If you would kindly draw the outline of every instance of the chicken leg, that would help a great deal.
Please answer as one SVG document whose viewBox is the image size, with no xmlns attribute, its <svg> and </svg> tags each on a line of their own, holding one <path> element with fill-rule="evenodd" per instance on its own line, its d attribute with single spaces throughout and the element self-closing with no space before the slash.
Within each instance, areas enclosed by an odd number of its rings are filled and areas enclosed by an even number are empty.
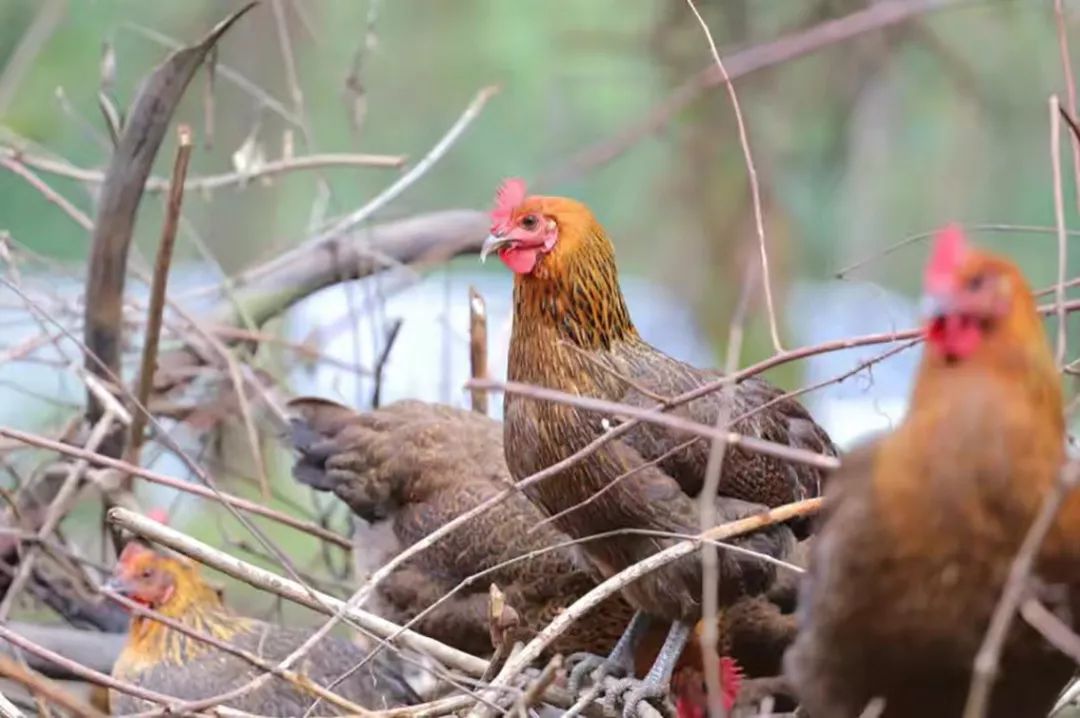
<svg viewBox="0 0 1080 718">
<path fill-rule="evenodd" d="M 644 679 L 624 678 L 605 692 L 604 704 L 610 714 L 613 710 L 618 698 L 622 697 L 623 709 L 622 714 L 623 718 L 635 718 L 637 714 L 637 706 L 642 700 L 667 697 L 674 668 L 686 645 L 693 628 L 692 624 L 682 621 L 674 621 L 654 662 Z"/>
<path fill-rule="evenodd" d="M 633 675 L 635 650 L 651 624 L 651 616 L 641 611 L 637 611 L 611 651 L 607 658 L 584 652 L 570 656 L 568 661 L 574 664 L 569 674 L 568 689 L 572 694 L 577 694 L 585 678 L 592 675 L 594 683 L 600 684 L 606 676 L 624 677 Z"/>
</svg>

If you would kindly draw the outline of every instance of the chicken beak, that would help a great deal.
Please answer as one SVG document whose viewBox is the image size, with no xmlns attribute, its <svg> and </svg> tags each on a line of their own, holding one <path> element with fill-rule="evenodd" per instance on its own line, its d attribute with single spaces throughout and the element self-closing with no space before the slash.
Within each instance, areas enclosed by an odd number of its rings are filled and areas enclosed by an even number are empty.
<svg viewBox="0 0 1080 718">
<path fill-rule="evenodd" d="M 512 244 L 512 240 L 491 233 L 485 240 L 481 246 L 480 257 L 481 262 L 485 262 L 488 255 Z"/>
<path fill-rule="evenodd" d="M 951 297 L 942 293 L 925 293 L 921 300 L 921 309 L 923 316 L 930 319 L 945 316 L 951 313 L 953 302 Z"/>
<path fill-rule="evenodd" d="M 120 577 L 112 576 L 102 585 L 102 589 L 108 591 L 118 594 L 125 597 L 130 597 L 130 593 L 132 588 L 129 582 Z"/>
</svg>

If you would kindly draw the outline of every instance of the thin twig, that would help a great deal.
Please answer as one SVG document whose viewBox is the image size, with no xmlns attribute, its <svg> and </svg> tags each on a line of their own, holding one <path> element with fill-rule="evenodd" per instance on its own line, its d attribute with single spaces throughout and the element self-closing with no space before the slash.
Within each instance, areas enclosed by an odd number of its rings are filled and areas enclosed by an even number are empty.
<svg viewBox="0 0 1080 718">
<path fill-rule="evenodd" d="M 0 605 L 0 622 L 6 621 L 15 601 L 30 578 L 42 543 L 49 538 L 71 507 L 71 503 L 79 488 L 81 479 L 89 464 L 85 459 L 79 459 L 71 465 L 60 489 L 52 503 L 40 528 L 37 533 L 38 541 L 30 546 L 26 554 L 19 563 L 19 569 L 9 586 Z M 104 412 L 92 429 L 86 443 L 86 450 L 92 452 L 105 440 L 112 428 L 116 417 L 111 406 L 105 405 Z"/>
<path fill-rule="evenodd" d="M 22 443 L 56 452 L 124 473 L 129 473 L 151 482 L 222 503 L 237 509 L 273 520 L 332 543 L 345 550 L 351 550 L 352 546 L 349 540 L 314 523 L 302 520 L 257 503 L 203 486 L 169 476 L 92 451 L 73 446 L 10 427 L 0 425 L 0 435 Z"/>
<path fill-rule="evenodd" d="M 381 404 L 381 398 L 385 366 L 398 336 L 403 325 L 403 321 L 400 317 L 391 322 L 390 326 L 386 330 L 384 342 L 374 367 L 374 385 L 371 402 L 372 408 L 378 408 Z"/>
<path fill-rule="evenodd" d="M 21 163 L 4 154 L 0 154 L 0 164 L 15 174 L 23 178 L 43 195 L 45 199 L 58 207 L 81 227 L 85 230 L 91 231 L 93 227 L 93 222 L 86 214 L 76 207 L 68 200 L 54 190 L 36 175 Z"/>
<path fill-rule="evenodd" d="M 796 31 L 774 40 L 733 53 L 724 62 L 731 81 L 760 70 L 780 65 L 794 59 L 849 40 L 869 32 L 880 30 L 941 9 L 959 6 L 963 0 L 881 0 L 846 16 L 824 21 L 812 27 Z M 609 163 L 645 138 L 660 131 L 674 118 L 710 89 L 721 84 L 723 79 L 714 63 L 710 63 L 681 84 L 664 99 L 611 137 L 578 151 L 560 167 L 544 172 L 534 185 L 562 182 Z"/>
<path fill-rule="evenodd" d="M 230 187 L 242 188 L 254 180 L 300 171 L 320 170 L 330 168 L 368 167 L 393 169 L 402 167 L 408 158 L 404 155 L 391 155 L 348 153 L 319 153 L 268 161 L 256 167 L 240 171 L 189 178 L 184 184 L 185 191 L 205 191 Z M 51 174 L 87 183 L 100 184 L 104 181 L 104 172 L 75 166 L 65 161 L 60 161 L 25 153 L 14 147 L 0 147 L 0 157 Z M 167 177 L 149 177 L 146 184 L 146 193 L 163 193 L 169 190 L 170 182 Z"/>
<path fill-rule="evenodd" d="M 980 647 L 974 659 L 973 676 L 962 718 L 982 718 L 986 715 L 993 686 L 997 676 L 1001 653 L 1018 607 L 1028 587 L 1028 581 L 1044 539 L 1049 532 L 1067 496 L 1080 478 L 1080 463 L 1069 461 L 1046 496 L 1011 565 L 1008 577 Z"/>
<path fill-rule="evenodd" d="M 891 245 L 868 256 L 854 262 L 834 272 L 833 276 L 838 279 L 842 279 L 852 272 L 865 266 L 874 261 L 885 257 L 911 244 L 920 242 L 935 236 L 937 229 L 907 236 Z M 1057 235 L 1057 227 L 1050 226 L 1026 225 L 994 223 L 973 223 L 960 225 L 967 232 L 1025 233 Z M 1069 236 L 1080 236 L 1080 230 L 1069 230 Z M 1073 125 L 1071 118 L 1065 115 L 1066 121 Z M 1073 132 L 1079 131 L 1074 127 Z"/>
<path fill-rule="evenodd" d="M 1062 0 L 1054 0 L 1054 10 L 1058 41 L 1066 92 L 1067 107 L 1069 114 L 1075 114 L 1077 110 L 1077 90 L 1072 66 Z M 1077 209 L 1080 212 L 1080 138 L 1073 134 L 1071 142 L 1075 182 L 1076 203 Z"/>
<path fill-rule="evenodd" d="M 1023 601 L 1019 609 L 1024 620 L 1041 634 L 1048 642 L 1075 662 L 1080 666 L 1080 638 L 1067 623 L 1060 618 L 1035 598 L 1031 597 Z"/>
<path fill-rule="evenodd" d="M 1067 257 L 1067 239 L 1065 222 L 1060 151 L 1060 107 L 1057 95 L 1051 95 L 1049 101 L 1050 123 L 1050 144 L 1055 220 L 1057 229 L 1058 249 L 1058 268 L 1055 296 L 1057 311 L 1057 328 L 1056 363 L 1059 368 L 1064 365 L 1067 345 L 1067 319 L 1065 311 L 1065 292 Z M 1077 142 L 1073 137 L 1074 147 Z"/>
<path fill-rule="evenodd" d="M 157 358 L 169 271 L 184 192 L 184 184 L 192 147 L 192 138 L 190 128 L 182 124 L 178 131 L 178 144 L 162 233 L 155 263 L 138 383 L 137 396 L 138 402 L 144 406 L 149 404 Z M 135 412 L 130 430 L 130 436 L 124 460 L 138 465 L 148 416 L 141 412 Z"/>
<path fill-rule="evenodd" d="M 718 549 L 712 542 L 703 542 L 701 550 L 702 576 L 702 613 L 703 629 L 700 637 L 702 664 L 705 679 L 708 713 L 710 717 L 727 718 L 727 711 L 724 705 L 720 673 L 720 659 L 717 647 L 719 640 L 719 592 Z M 716 499 L 728 443 L 715 437 L 710 443 L 702 490 L 699 498 L 700 530 L 705 531 L 716 525 Z M 740 361 L 744 324 L 752 289 L 759 275 L 750 267 L 733 315 L 729 330 L 727 356 L 725 362 L 724 375 L 730 375 L 736 371 Z M 735 384 L 728 384 L 722 392 L 721 409 L 714 424 L 715 431 L 726 431 L 732 427 L 731 416 L 734 399 Z M 696 9 L 691 7 L 702 23 Z"/>
<path fill-rule="evenodd" d="M 516 382 L 504 382 L 496 380 L 470 380 L 465 383 L 467 388 L 478 388 L 509 393 L 540 400 L 564 404 L 592 411 L 620 415 L 694 434 L 785 460 L 827 470 L 836 470 L 839 466 L 839 460 L 834 457 L 730 431 L 725 431 L 653 408 L 641 408 L 619 403 Z"/>
<path fill-rule="evenodd" d="M 486 378 L 488 374 L 488 355 L 487 314 L 485 301 L 483 297 L 474 286 L 469 286 L 469 318 L 470 376 L 475 379 Z M 471 409 L 475 412 L 486 415 L 488 411 L 488 393 L 480 389 L 471 391 Z"/>
<path fill-rule="evenodd" d="M 489 702 L 496 700 L 512 679 L 535 660 L 557 638 L 586 613 L 610 596 L 647 574 L 700 549 L 701 542 L 706 540 L 723 541 L 799 517 L 812 514 L 820 509 L 822 499 L 816 498 L 781 506 L 764 513 L 730 522 L 715 527 L 691 539 L 682 541 L 655 553 L 600 583 L 568 607 L 543 629 L 517 654 L 509 660 L 483 695 Z M 476 718 L 490 714 L 478 707 L 470 715 Z"/>
<path fill-rule="evenodd" d="M 488 101 L 498 92 L 499 88 L 493 85 L 484 88 L 479 91 L 462 114 L 446 133 L 418 163 L 396 181 L 363 206 L 343 217 L 327 229 L 306 242 L 291 252 L 297 255 L 311 251 L 315 246 L 348 232 L 365 221 L 396 198 L 425 174 L 442 158 L 480 113 Z"/>
<path fill-rule="evenodd" d="M 771 286 L 768 256 L 760 191 L 755 164 L 751 152 L 747 131 L 740 104 L 732 80 L 721 58 L 710 29 L 692 0 L 685 0 L 704 32 L 715 63 L 721 74 L 733 108 L 741 147 L 748 174 L 761 263 L 762 280 L 771 337 L 776 352 L 784 351 L 780 339 Z"/>
</svg>

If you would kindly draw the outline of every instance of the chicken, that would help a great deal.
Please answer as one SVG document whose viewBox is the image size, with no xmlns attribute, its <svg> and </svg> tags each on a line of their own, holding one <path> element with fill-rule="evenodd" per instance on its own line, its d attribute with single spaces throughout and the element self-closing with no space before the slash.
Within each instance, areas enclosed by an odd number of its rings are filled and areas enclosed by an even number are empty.
<svg viewBox="0 0 1080 718">
<path fill-rule="evenodd" d="M 826 512 L 810 558 L 810 574 L 802 589 L 798 636 L 785 658 L 785 670 L 804 708 L 814 717 L 853 718 L 875 697 L 885 699 L 884 716 L 954 717 L 961 715 L 971 680 L 973 662 L 1003 589 L 1012 560 L 1063 464 L 1065 440 L 1060 380 L 1029 288 L 1018 269 L 1009 260 L 969 247 L 959 227 L 939 231 L 925 274 L 926 300 L 931 309 L 925 328 L 926 344 L 906 418 L 893 432 L 852 453 L 826 493 Z M 1018 620 L 1007 640 L 988 715 L 993 718 L 1045 716 L 1076 665 Z M 1037 571 L 1041 583 L 1066 587 L 1072 617 L 1080 615 L 1080 495 L 1071 495 L 1038 556 Z"/>
<path fill-rule="evenodd" d="M 373 570 L 408 545 L 512 484 L 503 453 L 501 424 L 474 412 L 415 401 L 400 401 L 363 414 L 324 399 L 302 398 L 290 402 L 293 445 L 301 452 L 293 470 L 297 479 L 321 491 L 332 491 L 370 524 L 361 537 L 365 550 L 380 542 L 385 548 L 365 557 Z M 513 557 L 536 553 L 529 561 L 512 564 L 465 586 L 464 592 L 439 605 L 415 625 L 416 630 L 467 652 L 490 654 L 487 585 L 494 580 L 521 619 L 522 630 L 514 639 L 527 639 L 595 585 L 598 577 L 588 566 L 582 567 L 565 535 L 543 521 L 544 515 L 523 496 L 513 493 L 497 507 L 482 514 L 398 569 L 379 585 L 373 610 L 398 623 L 410 620 L 462 582 Z M 720 615 L 721 650 L 735 658 L 750 677 L 775 675 L 795 626 L 781 596 L 774 603 L 761 596 L 733 607 Z M 576 623 L 550 649 L 559 653 L 610 651 L 632 617 L 632 609 L 617 593 Z M 635 651 L 636 662 L 648 668 L 665 638 L 655 625 Z M 679 672 L 701 671 L 701 657 L 693 643 L 678 663 Z M 697 688 L 686 680 L 688 696 Z"/>
<path fill-rule="evenodd" d="M 483 245 L 482 258 L 493 252 L 514 272 L 514 318 L 507 374 L 512 381 L 643 407 L 656 406 L 658 398 L 671 398 L 720 379 L 720 373 L 698 369 L 658 351 L 638 336 L 619 287 L 613 245 L 591 211 L 579 201 L 558 197 L 527 196 L 523 181 L 510 179 L 500 187 L 492 215 L 492 234 Z M 581 543 L 582 551 L 605 578 L 676 542 L 675 538 L 625 531 L 642 529 L 683 535 L 700 531 L 699 499 L 710 449 L 708 441 L 655 424 L 643 423 L 556 475 L 526 487 L 525 492 L 567 534 L 577 539 L 612 531 L 622 534 Z M 624 594 L 638 612 L 625 638 L 601 669 L 630 672 L 632 649 L 652 617 L 672 624 L 668 641 L 642 684 L 629 686 L 623 712 L 631 714 L 642 697 L 662 697 L 675 661 L 701 613 L 702 569 L 696 554 L 651 572 L 625 589 Z M 519 481 L 577 452 L 619 423 L 616 417 L 507 392 L 504 400 L 506 460 L 513 478 Z M 735 386 L 731 403 L 717 391 L 677 408 L 676 413 L 711 427 L 729 410 L 735 432 L 834 456 L 833 442 L 801 405 L 763 379 L 754 377 Z M 818 495 L 823 477 L 821 470 L 732 446 L 726 452 L 715 504 L 718 521 L 723 522 L 761 512 L 764 508 Z M 722 606 L 767 591 L 776 579 L 776 566 L 744 553 L 720 551 L 718 589 Z M 734 541 L 739 547 L 783 559 L 806 532 L 805 524 L 775 526 Z"/>
<path fill-rule="evenodd" d="M 135 541 L 128 542 L 106 587 L 163 615 L 276 665 L 309 637 L 310 632 L 300 628 L 284 627 L 229 613 L 218 592 L 203 581 L 195 565 L 185 560 L 164 556 Z M 143 688 L 187 701 L 211 698 L 242 686 L 265 672 L 248 661 L 167 626 L 147 616 L 136 615 L 132 620 L 128 641 L 114 666 L 113 676 Z M 368 652 L 345 640 L 329 636 L 317 643 L 294 668 L 296 673 L 327 688 L 347 674 L 332 690 L 348 701 L 374 710 L 420 703 L 420 699 L 400 676 L 400 666 L 382 652 L 364 664 Z M 224 704 L 240 711 L 269 716 L 300 716 L 318 699 L 315 695 L 275 675 L 264 686 Z M 114 714 L 130 714 L 154 708 L 152 703 L 112 690 L 109 701 Z M 316 712 L 323 714 L 339 709 L 323 697 Z"/>
<path fill-rule="evenodd" d="M 503 455 L 501 425 L 489 417 L 443 405 L 405 400 L 362 414 L 328 400 L 301 397 L 290 402 L 292 441 L 301 454 L 293 469 L 296 479 L 321 491 L 332 491 L 369 524 L 359 540 L 382 548 L 364 557 L 372 570 L 437 528 L 512 485 Z M 521 631 L 514 639 L 527 640 L 571 603 L 596 585 L 596 575 L 563 546 L 569 539 L 554 528 L 526 498 L 515 493 L 404 564 L 379 584 L 373 609 L 394 622 L 407 622 L 464 583 L 464 588 L 424 615 L 412 628 L 466 652 L 482 655 L 492 652 L 488 618 L 489 584 L 497 584 L 521 619 Z M 616 595 L 593 610 L 551 646 L 552 651 L 562 653 L 610 649 L 633 614 L 631 608 Z"/>
</svg>

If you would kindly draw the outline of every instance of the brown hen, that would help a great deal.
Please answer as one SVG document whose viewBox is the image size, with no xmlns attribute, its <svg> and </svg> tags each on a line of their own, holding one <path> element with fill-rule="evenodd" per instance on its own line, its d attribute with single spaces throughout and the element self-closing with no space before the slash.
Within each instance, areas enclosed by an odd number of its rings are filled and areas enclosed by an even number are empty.
<svg viewBox="0 0 1080 718">
<path fill-rule="evenodd" d="M 369 524 L 360 535 L 372 570 L 445 523 L 513 485 L 503 457 L 501 425 L 488 417 L 443 405 L 403 400 L 363 414 L 324 399 L 304 398 L 291 400 L 293 445 L 301 452 L 293 471 L 298 480 L 319 490 L 332 491 Z M 528 639 L 566 607 L 598 583 L 589 566 L 577 562 L 570 548 L 552 549 L 569 539 L 549 524 L 526 498 L 515 493 L 405 563 L 379 584 L 376 611 L 396 622 L 408 621 L 465 582 L 464 587 L 413 624 L 417 631 L 470 653 L 482 655 L 492 652 L 488 616 L 489 584 L 496 583 L 522 619 L 519 639 Z M 632 609 L 617 595 L 593 610 L 550 648 L 559 653 L 610 649 L 632 615 Z"/>
<path fill-rule="evenodd" d="M 884 717 L 957 718 L 963 710 L 972 675 L 972 666 L 1014 558 L 1042 502 L 1062 469 L 1065 441 L 1060 380 L 1029 287 L 1014 263 L 968 246 L 959 228 L 950 227 L 939 233 L 926 274 L 927 298 L 932 309 L 925 332 L 927 342 L 907 415 L 895 431 L 847 458 L 827 492 L 827 511 L 811 557 L 810 574 L 803 587 L 799 636 L 785 659 L 786 670 L 804 706 L 814 718 L 855 718 L 873 698 L 885 699 Z M 1044 717 L 1076 666 L 1022 621 L 1016 622 L 1006 643 L 988 715 L 994 718 Z M 1080 496 L 1073 494 L 1067 501 L 1039 555 L 1038 580 L 1069 589 L 1065 609 L 1080 617 Z"/>
<path fill-rule="evenodd" d="M 478 414 L 437 404 L 403 400 L 363 414 L 324 399 L 301 398 L 291 401 L 293 443 L 301 454 L 293 470 L 299 480 L 320 490 L 333 492 L 370 524 L 360 537 L 372 570 L 405 547 L 512 484 L 504 457 L 502 427 L 498 422 Z M 395 622 L 407 622 L 468 578 L 514 557 L 536 552 L 536 557 L 507 566 L 466 585 L 463 591 L 428 613 L 415 626 L 418 631 L 460 649 L 479 655 L 490 653 L 487 585 L 496 581 L 521 619 L 521 632 L 514 638 L 527 639 L 598 583 L 596 572 L 578 560 L 567 536 L 545 523 L 543 514 L 525 498 L 513 493 L 496 507 L 479 516 L 392 573 L 377 589 L 376 611 Z M 749 678 L 778 674 L 781 656 L 794 633 L 789 607 L 759 597 L 731 608 L 720 615 L 721 648 L 733 657 Z M 577 622 L 551 646 L 552 653 L 609 652 L 633 616 L 633 609 L 617 594 Z M 661 626 L 654 626 L 636 650 L 635 661 L 646 668 L 655 658 L 665 637 Z M 678 671 L 701 668 L 701 657 L 693 645 L 679 661 Z"/>
<path fill-rule="evenodd" d="M 492 216 L 492 232 L 482 253 L 496 252 L 514 274 L 514 319 L 509 358 L 509 377 L 512 381 L 644 407 L 656 406 L 658 398 L 671 398 L 720 379 L 718 372 L 698 369 L 658 351 L 637 334 L 619 286 L 613 244 L 586 205 L 563 197 L 527 196 L 521 180 L 509 180 L 501 187 Z M 528 487 L 525 493 L 571 537 L 584 538 L 601 533 L 643 529 L 670 534 L 694 534 L 700 530 L 699 495 L 703 487 L 710 448 L 709 441 L 646 422 L 558 474 Z M 651 616 L 672 624 L 668 643 L 642 685 L 633 686 L 623 709 L 630 715 L 642 696 L 662 696 L 675 661 L 701 613 L 702 570 L 696 554 L 656 570 L 625 589 L 624 595 L 639 612 L 627 635 L 603 669 L 630 671 L 631 650 Z M 619 423 L 617 418 L 509 392 L 504 399 L 506 459 L 515 480 L 523 479 L 577 452 Z M 797 401 L 784 398 L 778 388 L 755 376 L 735 386 L 730 406 L 718 391 L 683 405 L 676 413 L 711 427 L 727 411 L 738 433 L 829 455 L 836 453 L 831 440 Z M 822 471 L 733 446 L 727 449 L 715 503 L 718 522 L 726 522 L 774 506 L 819 494 Z M 616 573 L 679 540 L 655 534 L 623 533 L 614 537 L 584 542 L 581 549 L 605 577 Z M 720 551 L 718 588 L 722 606 L 767 591 L 776 579 L 776 566 L 743 553 Z M 781 525 L 738 539 L 733 544 L 780 559 L 791 553 L 805 525 Z"/>
<path fill-rule="evenodd" d="M 281 626 L 234 614 L 226 609 L 218 592 L 203 581 L 195 565 L 185 560 L 163 556 L 133 540 L 126 545 L 107 587 L 150 609 L 276 665 L 311 636 L 309 630 Z M 140 614 L 132 619 L 128 641 L 113 667 L 114 677 L 182 701 L 204 700 L 239 688 L 263 674 L 263 670 L 244 659 Z M 333 691 L 350 702 L 373 710 L 417 704 L 420 699 L 402 677 L 400 664 L 381 652 L 365 663 L 368 653 L 350 642 L 329 635 L 319 642 L 293 668 L 297 674 Z M 319 699 L 318 714 L 338 711 L 337 706 L 275 675 L 261 687 L 225 702 L 226 706 L 249 713 L 271 716 L 301 716 Z M 131 714 L 155 708 L 154 704 L 113 690 L 108 698 L 113 714 Z"/>
</svg>

